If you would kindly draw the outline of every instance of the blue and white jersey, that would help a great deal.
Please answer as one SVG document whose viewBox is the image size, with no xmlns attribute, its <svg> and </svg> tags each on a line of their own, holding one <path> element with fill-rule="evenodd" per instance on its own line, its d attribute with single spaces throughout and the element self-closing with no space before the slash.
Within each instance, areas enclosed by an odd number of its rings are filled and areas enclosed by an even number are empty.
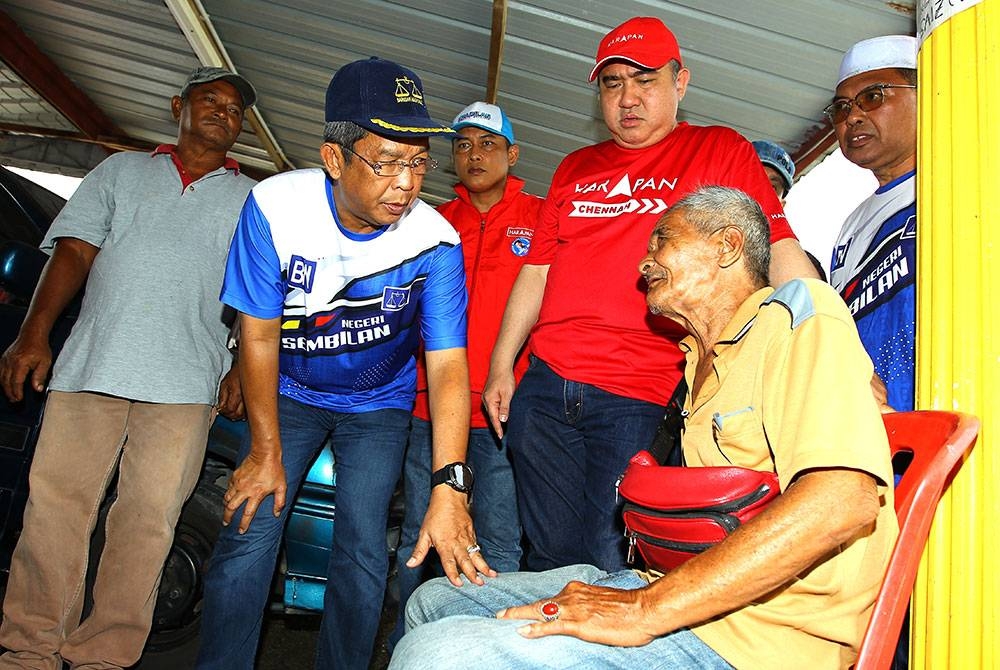
<svg viewBox="0 0 1000 670">
<path fill-rule="evenodd" d="M 915 193 L 915 172 L 910 172 L 880 188 L 857 208 L 846 220 L 835 246 L 831 265 L 830 282 L 846 302 L 856 322 L 861 340 L 873 361 L 876 372 L 887 386 L 889 404 L 898 411 L 912 410 L 914 405 L 915 367 L 916 216 Z"/>
<path fill-rule="evenodd" d="M 412 409 L 415 390 L 415 352 L 421 339 L 429 351 L 466 346 L 466 296 L 463 257 L 457 233 L 436 211 L 418 199 L 397 223 L 370 234 L 356 234 L 345 229 L 338 222 L 331 183 L 322 169 L 304 169 L 274 176 L 256 185 L 246 201 L 230 248 L 221 300 L 243 313 L 262 319 L 281 318 L 279 393 L 306 404 L 346 412 L 361 412 L 387 408 Z"/>
</svg>

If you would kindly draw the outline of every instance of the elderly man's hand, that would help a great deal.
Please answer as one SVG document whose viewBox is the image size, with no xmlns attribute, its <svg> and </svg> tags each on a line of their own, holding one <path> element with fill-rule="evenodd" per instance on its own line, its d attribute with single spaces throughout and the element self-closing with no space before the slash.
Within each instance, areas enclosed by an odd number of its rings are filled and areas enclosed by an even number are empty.
<svg viewBox="0 0 1000 670">
<path fill-rule="evenodd" d="M 554 635 L 565 635 L 600 644 L 623 647 L 642 646 L 652 641 L 658 634 L 646 620 L 651 610 L 646 601 L 646 589 L 624 590 L 593 585 L 572 581 L 555 597 L 527 605 L 505 609 L 497 613 L 498 619 L 533 620 L 537 622 L 520 627 L 518 633 L 530 639 Z M 558 618 L 546 622 L 542 607 L 552 602 L 557 606 Z"/>
<path fill-rule="evenodd" d="M 512 370 L 508 370 L 498 373 L 491 368 L 482 393 L 482 401 L 492 426 L 498 437 L 503 437 L 503 424 L 509 419 L 510 402 L 516 387 L 516 381 Z"/>
<path fill-rule="evenodd" d="M 12 402 L 22 401 L 25 380 L 31 372 L 30 384 L 33 389 L 38 392 L 42 391 L 52 363 L 51 350 L 46 339 L 37 337 L 26 337 L 22 333 L 8 348 L 0 358 L 0 383 L 7 398 Z"/>
<path fill-rule="evenodd" d="M 223 518 L 223 525 L 229 525 L 237 509 L 246 502 L 239 526 L 239 534 L 245 533 L 254 517 L 261 502 L 269 495 L 274 494 L 273 513 L 276 518 L 284 507 L 287 487 L 279 450 L 276 455 L 260 456 L 252 451 L 231 476 L 224 498 L 225 504 Z"/>
<path fill-rule="evenodd" d="M 406 565 L 411 568 L 420 565 L 431 547 L 435 548 L 448 579 L 456 586 L 462 585 L 459 573 L 464 574 L 472 583 L 484 585 L 481 573 L 495 578 L 497 574 L 487 563 L 479 550 L 471 518 L 469 514 L 466 494 L 443 485 L 433 488 L 429 505 L 414 550 Z"/>
</svg>

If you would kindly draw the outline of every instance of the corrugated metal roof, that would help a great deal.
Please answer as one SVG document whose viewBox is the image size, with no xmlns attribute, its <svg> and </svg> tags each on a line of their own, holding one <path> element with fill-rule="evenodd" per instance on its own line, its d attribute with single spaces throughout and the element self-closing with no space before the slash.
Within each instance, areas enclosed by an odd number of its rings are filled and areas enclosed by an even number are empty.
<svg viewBox="0 0 1000 670">
<path fill-rule="evenodd" d="M 590 2 L 508 1 L 506 32 L 497 101 L 511 117 L 522 151 L 516 172 L 527 180 L 530 192 L 544 193 L 555 166 L 567 152 L 607 137 L 593 88 L 586 81 L 600 36 L 632 15 L 653 15 L 661 18 L 674 30 L 693 78 L 679 116 L 692 123 L 729 125 L 751 139 L 770 138 L 795 152 L 822 128 L 821 108 L 828 102 L 841 55 L 853 42 L 873 35 L 913 32 L 913 3 L 870 0 L 706 0 Z M 490 0 L 321 1 L 200 0 L 236 68 L 254 83 L 259 93 L 258 107 L 281 148 L 296 166 L 318 165 L 325 86 L 338 66 L 375 54 L 405 64 L 422 77 L 431 114 L 445 122 L 471 101 L 485 98 L 493 6 Z M 3 0 L 0 5 L 47 55 L 129 135 L 150 142 L 170 141 L 177 133 L 167 103 L 189 71 L 200 63 L 164 3 L 149 0 L 68 2 L 51 0 Z M 443 167 L 425 179 L 424 194 L 430 202 L 449 198 L 454 177 L 446 140 L 435 139 L 431 146 Z M 242 162 L 264 167 L 268 157 L 254 135 L 246 130 L 233 154 Z M 0 105 L 0 121 L 9 121 L 5 107 Z"/>
<path fill-rule="evenodd" d="M 56 110 L 10 69 L 0 62 L 0 118 L 7 122 L 27 127 L 48 128 L 69 131 L 73 130 L 73 126 Z"/>
</svg>

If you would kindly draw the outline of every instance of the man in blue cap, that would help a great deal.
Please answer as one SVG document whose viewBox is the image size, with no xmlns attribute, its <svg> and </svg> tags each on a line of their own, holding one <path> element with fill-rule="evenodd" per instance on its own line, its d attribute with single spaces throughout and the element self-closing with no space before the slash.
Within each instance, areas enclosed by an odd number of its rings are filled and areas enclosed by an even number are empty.
<svg viewBox="0 0 1000 670">
<path fill-rule="evenodd" d="M 795 172 L 795 165 L 789 154 L 780 146 L 773 142 L 765 140 L 757 140 L 752 143 L 756 153 L 775 192 L 783 204 L 792 185 Z"/>
<path fill-rule="evenodd" d="M 336 73 L 327 89 L 324 139 L 320 152 L 324 168 L 298 170 L 268 178 L 250 193 L 241 215 L 227 265 L 221 300 L 240 311 L 242 375 L 250 428 L 225 497 L 224 525 L 207 575 L 199 668 L 252 669 L 264 609 L 288 507 L 317 451 L 330 437 L 337 469 L 337 514 L 316 663 L 316 668 L 367 669 L 378 625 L 389 561 L 384 536 L 389 502 L 401 471 L 415 389 L 415 350 L 424 342 L 434 424 L 432 467 L 434 485 L 416 549 L 423 555 L 433 544 L 449 577 L 458 585 L 460 573 L 480 584 L 480 574 L 494 574 L 479 551 L 467 506 L 473 479 L 465 461 L 470 409 L 466 353 L 465 280 L 459 236 L 446 221 L 418 198 L 423 176 L 437 165 L 428 152 L 429 137 L 453 132 L 429 117 L 420 80 L 411 70 L 374 57 L 347 64 Z"/>
<path fill-rule="evenodd" d="M 765 140 L 758 140 L 751 143 L 773 188 L 783 207 L 788 193 L 792 185 L 795 172 L 795 165 L 790 155 L 779 145 L 773 142 Z M 812 264 L 819 277 L 825 281 L 828 279 L 822 263 L 810 252 L 804 249 L 802 250 Z"/>
</svg>

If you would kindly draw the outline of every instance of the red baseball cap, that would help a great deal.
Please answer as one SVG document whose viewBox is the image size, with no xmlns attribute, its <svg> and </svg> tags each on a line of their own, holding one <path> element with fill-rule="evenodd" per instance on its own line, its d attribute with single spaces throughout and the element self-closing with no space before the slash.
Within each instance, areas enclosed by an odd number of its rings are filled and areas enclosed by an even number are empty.
<svg viewBox="0 0 1000 670">
<path fill-rule="evenodd" d="M 594 81 L 602 67 L 612 60 L 625 60 L 640 68 L 654 70 L 663 67 L 672 59 L 682 63 L 677 39 L 660 19 L 653 17 L 634 17 L 609 32 L 600 42 L 596 57 L 596 62 L 588 81 Z"/>
</svg>

